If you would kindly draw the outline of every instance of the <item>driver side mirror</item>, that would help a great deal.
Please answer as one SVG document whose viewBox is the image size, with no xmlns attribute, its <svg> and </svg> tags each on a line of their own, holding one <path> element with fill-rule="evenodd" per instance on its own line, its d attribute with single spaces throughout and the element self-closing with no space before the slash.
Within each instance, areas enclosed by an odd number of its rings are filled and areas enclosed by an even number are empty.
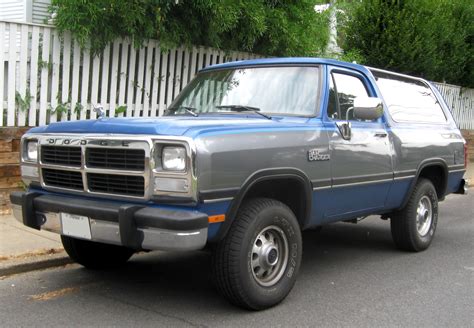
<svg viewBox="0 0 474 328">
<path fill-rule="evenodd" d="M 346 122 L 335 122 L 340 132 L 343 139 L 347 140 L 351 140 L 351 123 L 349 119 L 350 112 L 353 112 L 353 117 L 356 119 L 372 121 L 379 119 L 383 114 L 383 102 L 380 98 L 374 97 L 355 97 L 354 100 L 353 107 L 349 108 L 346 113 Z"/>
<path fill-rule="evenodd" d="M 372 97 L 356 97 L 354 100 L 353 113 L 354 117 L 358 119 L 365 120 L 369 120 L 371 121 L 376 120 L 383 115 L 383 102 L 380 98 Z"/>
</svg>

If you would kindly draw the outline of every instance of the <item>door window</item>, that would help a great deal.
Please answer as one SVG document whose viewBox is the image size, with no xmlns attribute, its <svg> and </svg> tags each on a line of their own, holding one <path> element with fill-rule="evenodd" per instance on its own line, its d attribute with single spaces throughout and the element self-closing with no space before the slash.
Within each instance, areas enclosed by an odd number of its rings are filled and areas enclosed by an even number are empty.
<svg viewBox="0 0 474 328">
<path fill-rule="evenodd" d="M 364 97 L 368 97 L 369 95 L 365 86 L 361 79 L 355 76 L 335 72 L 331 73 L 328 108 L 328 116 L 333 119 L 346 120 L 347 117 L 350 120 L 355 120 L 353 116 L 353 111 L 348 110 L 353 107 L 354 102 L 354 98 L 361 96 Z"/>
</svg>

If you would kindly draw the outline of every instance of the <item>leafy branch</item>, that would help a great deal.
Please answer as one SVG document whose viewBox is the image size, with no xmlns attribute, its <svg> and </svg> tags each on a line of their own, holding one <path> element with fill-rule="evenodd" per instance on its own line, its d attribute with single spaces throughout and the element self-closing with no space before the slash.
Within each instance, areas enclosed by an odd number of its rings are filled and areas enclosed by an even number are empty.
<svg viewBox="0 0 474 328">
<path fill-rule="evenodd" d="M 300 0 L 296 1 L 266 0 L 223 1 L 219 0 L 194 1 L 146 0 L 135 1 L 125 0 L 90 0 L 86 1 L 68 0 L 52 0 L 50 11 L 55 14 L 54 23 L 61 31 L 72 31 L 75 38 L 84 48 L 89 42 L 93 53 L 98 54 L 111 42 L 118 38 L 128 37 L 134 40 L 134 45 L 140 48 L 148 39 L 159 39 L 162 49 L 167 49 L 183 45 L 203 45 L 228 50 L 239 50 L 277 56 L 313 56 L 323 53 L 328 39 L 328 15 L 324 13 L 316 13 L 313 6 L 317 3 L 325 3 L 325 0 Z"/>
<path fill-rule="evenodd" d="M 117 107 L 115 111 L 115 115 L 116 117 L 121 114 L 125 113 L 127 109 L 127 107 L 128 106 L 122 105 L 118 107 Z"/>
<path fill-rule="evenodd" d="M 15 94 L 15 102 L 18 107 L 22 112 L 26 112 L 30 107 L 31 100 L 33 99 L 33 95 L 32 97 L 29 89 L 27 89 L 23 98 L 20 93 L 21 92 L 16 91 Z"/>
<path fill-rule="evenodd" d="M 51 114 L 56 114 L 57 116 L 57 120 L 59 120 L 61 119 L 63 114 L 66 113 L 66 115 L 69 111 L 69 106 L 71 105 L 66 102 L 62 103 L 61 101 L 54 109 L 51 105 L 48 110 L 49 110 Z M 59 99 L 59 94 L 58 97 Z"/>
</svg>

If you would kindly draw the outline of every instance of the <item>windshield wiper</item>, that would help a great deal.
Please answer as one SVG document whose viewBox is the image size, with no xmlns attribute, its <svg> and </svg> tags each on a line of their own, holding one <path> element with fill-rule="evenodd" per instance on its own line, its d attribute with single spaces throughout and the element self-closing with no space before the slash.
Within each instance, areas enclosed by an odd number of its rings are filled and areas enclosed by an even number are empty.
<svg viewBox="0 0 474 328">
<path fill-rule="evenodd" d="M 257 114 L 261 116 L 271 120 L 272 119 L 271 116 L 265 114 L 260 112 L 260 108 L 250 106 L 242 105 L 219 105 L 221 106 L 216 106 L 216 108 L 228 108 L 232 111 L 241 112 L 252 112 Z"/>
<path fill-rule="evenodd" d="M 180 109 L 184 109 L 187 113 L 195 117 L 196 117 L 200 116 L 195 112 L 196 110 L 196 108 L 187 106 L 181 106 L 170 109 L 167 109 L 167 112 L 174 113 Z"/>
</svg>

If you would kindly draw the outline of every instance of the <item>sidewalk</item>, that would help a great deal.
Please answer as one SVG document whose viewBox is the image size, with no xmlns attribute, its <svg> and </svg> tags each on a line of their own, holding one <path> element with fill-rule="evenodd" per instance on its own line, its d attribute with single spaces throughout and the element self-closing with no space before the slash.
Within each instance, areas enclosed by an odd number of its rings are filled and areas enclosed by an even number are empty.
<svg viewBox="0 0 474 328">
<path fill-rule="evenodd" d="M 71 262 L 63 249 L 59 235 L 45 231 L 39 231 L 26 227 L 19 222 L 11 215 L 2 215 L 0 218 L 0 277 L 13 274 L 34 270 L 47 268 L 52 266 L 63 265 Z"/>
</svg>

